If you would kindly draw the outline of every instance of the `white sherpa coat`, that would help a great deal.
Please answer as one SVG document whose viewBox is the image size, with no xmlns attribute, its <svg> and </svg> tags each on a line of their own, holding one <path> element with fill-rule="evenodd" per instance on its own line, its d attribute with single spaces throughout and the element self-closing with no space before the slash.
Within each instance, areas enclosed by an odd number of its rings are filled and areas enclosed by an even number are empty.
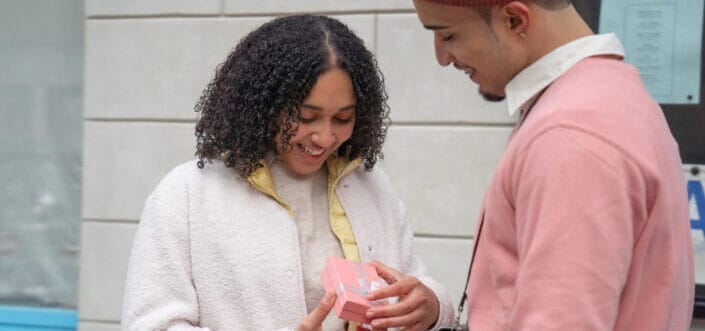
<svg viewBox="0 0 705 331">
<path fill-rule="evenodd" d="M 297 229 L 294 220 L 280 204 L 254 188 L 231 168 L 227 168 L 219 161 L 199 170 L 193 161 L 178 166 L 165 177 L 147 200 L 131 253 L 127 276 L 122 321 L 123 330 L 264 330 L 293 329 L 307 315 Z M 404 208 L 383 172 L 378 169 L 368 172 L 359 167 L 340 179 L 336 192 L 351 224 L 363 261 L 378 260 L 405 273 L 414 275 L 435 292 L 440 301 L 439 325 L 448 325 L 453 317 L 453 305 L 439 284 L 426 275 L 426 271 L 412 251 L 412 232 L 406 219 Z"/>
</svg>

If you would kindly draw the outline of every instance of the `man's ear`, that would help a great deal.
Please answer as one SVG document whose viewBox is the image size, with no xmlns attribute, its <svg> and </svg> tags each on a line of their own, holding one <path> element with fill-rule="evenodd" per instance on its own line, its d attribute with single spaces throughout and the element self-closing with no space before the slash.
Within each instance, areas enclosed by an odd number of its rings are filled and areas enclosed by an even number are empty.
<svg viewBox="0 0 705 331">
<path fill-rule="evenodd" d="M 525 35 L 528 30 L 531 23 L 530 9 L 527 4 L 521 1 L 512 1 L 502 7 L 500 14 L 502 18 L 502 22 L 509 31 L 517 36 L 522 37 Z"/>
</svg>

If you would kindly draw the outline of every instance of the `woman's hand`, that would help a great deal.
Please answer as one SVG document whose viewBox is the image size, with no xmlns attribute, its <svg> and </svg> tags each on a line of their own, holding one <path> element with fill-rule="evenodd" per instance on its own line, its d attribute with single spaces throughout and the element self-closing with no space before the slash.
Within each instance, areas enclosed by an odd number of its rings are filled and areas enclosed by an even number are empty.
<svg viewBox="0 0 705 331">
<path fill-rule="evenodd" d="M 394 296 L 400 297 L 400 301 L 395 304 L 382 305 L 370 308 L 367 313 L 367 317 L 371 320 L 372 330 L 385 330 L 392 327 L 402 327 L 406 330 L 427 330 L 436 323 L 439 315 L 439 302 L 434 292 L 415 277 L 405 275 L 400 272 L 377 261 L 373 261 L 368 264 L 374 267 L 381 278 L 385 280 L 389 285 L 368 294 L 367 299 L 371 301 Z"/>
<path fill-rule="evenodd" d="M 299 325 L 296 329 L 296 331 L 321 331 L 323 322 L 333 307 L 336 299 L 336 295 L 333 291 L 329 293 L 326 293 L 317 306 L 301 321 Z"/>
</svg>

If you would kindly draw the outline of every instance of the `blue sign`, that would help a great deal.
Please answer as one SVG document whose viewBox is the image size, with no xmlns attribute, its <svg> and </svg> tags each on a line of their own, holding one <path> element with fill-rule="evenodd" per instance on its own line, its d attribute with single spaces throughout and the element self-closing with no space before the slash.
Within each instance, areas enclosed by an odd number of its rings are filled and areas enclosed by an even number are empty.
<svg viewBox="0 0 705 331">
<path fill-rule="evenodd" d="M 691 213 L 691 217 L 695 216 L 692 214 L 696 214 L 696 219 L 691 219 L 691 228 L 695 231 L 701 231 L 705 237 L 705 218 L 703 217 L 705 213 L 705 193 L 703 188 L 702 181 L 696 180 L 688 180 L 687 184 L 688 194 L 688 199 L 691 204 L 691 207 L 693 202 L 697 213 Z"/>
</svg>

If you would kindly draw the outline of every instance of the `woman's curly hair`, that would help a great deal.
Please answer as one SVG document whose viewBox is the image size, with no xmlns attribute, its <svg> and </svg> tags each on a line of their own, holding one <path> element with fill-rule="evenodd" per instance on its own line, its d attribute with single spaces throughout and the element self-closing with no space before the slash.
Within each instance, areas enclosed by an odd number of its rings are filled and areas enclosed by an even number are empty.
<svg viewBox="0 0 705 331">
<path fill-rule="evenodd" d="M 372 54 L 365 48 L 364 43 L 346 26 L 337 20 L 324 16 L 296 15 L 277 18 L 261 26 L 244 37 L 229 55 L 224 63 L 218 66 L 215 77 L 208 85 L 194 109 L 201 114 L 196 127 L 198 167 L 203 168 L 206 161 L 210 162 L 214 159 L 222 159 L 227 167 L 233 167 L 241 176 L 246 177 L 261 166 L 259 162 L 269 150 L 276 152 L 275 136 L 281 131 L 281 143 L 287 150 L 300 118 L 300 107 L 309 94 L 320 75 L 331 69 L 340 68 L 350 76 L 356 101 L 355 123 L 352 135 L 338 150 L 338 155 L 347 155 L 350 159 L 363 158 L 366 170 L 370 170 L 382 155 L 381 150 L 385 137 L 389 111 L 382 75 Z"/>
</svg>

